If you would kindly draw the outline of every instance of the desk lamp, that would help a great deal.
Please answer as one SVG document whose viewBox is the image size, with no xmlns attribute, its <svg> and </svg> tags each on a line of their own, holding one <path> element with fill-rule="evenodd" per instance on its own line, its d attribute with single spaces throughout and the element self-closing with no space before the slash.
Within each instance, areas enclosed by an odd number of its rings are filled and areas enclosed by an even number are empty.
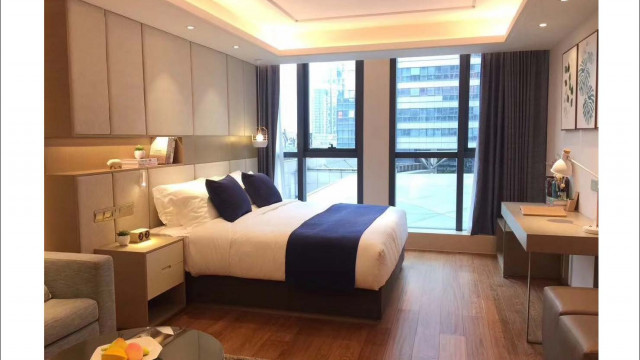
<svg viewBox="0 0 640 360">
<path fill-rule="evenodd" d="M 551 171 L 553 174 L 568 177 L 572 175 L 572 163 L 580 167 L 589 173 L 598 181 L 598 175 L 593 172 L 574 160 L 570 155 L 571 151 L 570 149 L 564 149 L 562 157 L 553 164 Z M 599 223 L 598 214 L 598 195 L 597 195 L 596 212 L 596 221 L 595 225 L 584 226 L 583 231 L 590 234 L 598 235 L 598 221 Z M 597 187 L 595 190 L 598 193 Z"/>
</svg>

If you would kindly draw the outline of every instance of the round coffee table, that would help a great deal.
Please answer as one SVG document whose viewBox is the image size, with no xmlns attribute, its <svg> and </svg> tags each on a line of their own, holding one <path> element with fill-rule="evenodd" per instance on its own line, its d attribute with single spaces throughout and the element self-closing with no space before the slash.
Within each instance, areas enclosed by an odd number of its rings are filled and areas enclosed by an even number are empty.
<svg viewBox="0 0 640 360">
<path fill-rule="evenodd" d="M 172 328 L 174 335 L 168 335 L 160 333 L 155 327 L 148 328 L 139 328 L 106 333 L 94 338 L 89 339 L 68 348 L 58 353 L 52 360 L 89 360 L 97 347 L 113 342 L 116 338 L 121 337 L 125 339 L 129 339 L 139 335 L 150 336 L 157 340 L 164 347 L 157 359 L 168 360 L 197 360 L 201 359 L 224 360 L 223 348 L 219 341 L 213 337 L 205 333 L 195 330 L 188 329 Z"/>
</svg>

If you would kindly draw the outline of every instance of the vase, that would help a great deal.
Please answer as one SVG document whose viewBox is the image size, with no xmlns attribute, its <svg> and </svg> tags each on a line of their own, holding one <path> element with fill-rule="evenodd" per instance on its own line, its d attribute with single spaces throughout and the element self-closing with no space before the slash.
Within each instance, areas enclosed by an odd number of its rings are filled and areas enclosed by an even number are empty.
<svg viewBox="0 0 640 360">
<path fill-rule="evenodd" d="M 128 235 L 116 235 L 116 241 L 119 245 L 123 246 L 127 246 L 129 244 L 130 240 L 130 236 Z"/>
<path fill-rule="evenodd" d="M 146 151 L 144 150 L 135 150 L 134 153 L 134 157 L 137 159 L 141 159 L 145 158 L 146 154 Z"/>
</svg>

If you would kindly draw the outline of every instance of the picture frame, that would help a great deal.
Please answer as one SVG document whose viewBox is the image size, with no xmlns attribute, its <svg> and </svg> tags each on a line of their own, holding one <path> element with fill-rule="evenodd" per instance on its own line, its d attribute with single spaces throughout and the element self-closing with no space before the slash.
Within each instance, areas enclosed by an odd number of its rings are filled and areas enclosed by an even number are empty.
<svg viewBox="0 0 640 360">
<path fill-rule="evenodd" d="M 578 43 L 578 57 L 577 78 L 578 82 L 577 87 L 577 106 L 576 129 L 594 129 L 598 127 L 597 111 L 598 79 L 598 31 L 596 31 Z"/>
<path fill-rule="evenodd" d="M 577 121 L 576 116 L 577 118 L 577 75 L 578 53 L 578 45 L 575 45 L 565 52 L 562 57 L 562 70 L 561 115 L 561 130 L 572 130 L 576 129 Z"/>
</svg>

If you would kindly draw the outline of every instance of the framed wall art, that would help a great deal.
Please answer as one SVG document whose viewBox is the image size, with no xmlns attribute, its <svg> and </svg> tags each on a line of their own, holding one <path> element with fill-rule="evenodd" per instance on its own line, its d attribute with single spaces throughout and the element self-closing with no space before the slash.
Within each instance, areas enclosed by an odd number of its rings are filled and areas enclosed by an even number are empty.
<svg viewBox="0 0 640 360">
<path fill-rule="evenodd" d="M 598 32 L 596 31 L 578 44 L 577 95 L 577 110 L 576 129 L 592 129 L 597 128 L 598 124 L 597 113 L 597 96 L 598 64 Z"/>
<path fill-rule="evenodd" d="M 562 61 L 562 66 L 561 119 L 561 130 L 571 130 L 576 129 L 577 102 L 576 104 L 577 83 L 578 46 L 575 45 L 563 54 Z"/>
</svg>

